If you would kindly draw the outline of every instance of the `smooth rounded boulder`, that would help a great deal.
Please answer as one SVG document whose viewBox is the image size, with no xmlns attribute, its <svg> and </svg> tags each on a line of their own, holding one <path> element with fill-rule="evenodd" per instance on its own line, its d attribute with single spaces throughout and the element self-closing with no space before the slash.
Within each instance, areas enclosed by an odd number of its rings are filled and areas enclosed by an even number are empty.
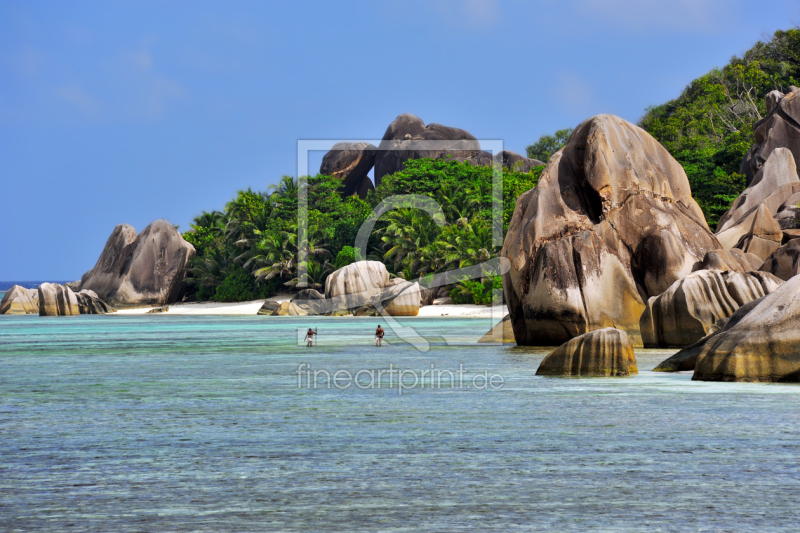
<svg viewBox="0 0 800 533">
<path fill-rule="evenodd" d="M 536 375 L 546 376 L 605 377 L 627 376 L 638 373 L 636 361 L 632 344 L 626 332 L 613 328 L 603 328 L 579 336 L 558 347 L 543 360 L 537 370 Z"/>
<path fill-rule="evenodd" d="M 39 310 L 37 289 L 28 289 L 18 285 L 13 285 L 4 295 L 2 301 L 0 301 L 0 314 L 18 315 L 31 314 L 38 314 Z"/>
<path fill-rule="evenodd" d="M 410 114 L 401 114 L 387 128 L 378 149 L 374 170 L 375 187 L 379 186 L 384 176 L 403 170 L 405 162 L 411 159 L 430 158 L 435 159 L 449 155 L 456 160 L 462 160 L 476 156 L 481 152 L 480 144 L 475 137 L 465 130 L 433 123 L 426 126 L 420 118 Z M 487 164 L 492 164 L 491 155 Z"/>
<path fill-rule="evenodd" d="M 373 187 L 372 182 L 368 176 L 369 171 L 373 168 L 377 154 L 377 147 L 369 143 L 361 142 L 341 142 L 335 144 L 323 157 L 319 172 L 320 174 L 331 175 L 341 180 L 340 193 L 345 196 L 357 195 L 363 199 Z"/>
<path fill-rule="evenodd" d="M 389 274 L 384 264 L 378 261 L 365 261 L 353 262 L 333 272 L 326 278 L 325 287 L 325 298 L 331 300 L 332 308 L 339 310 L 355 309 L 364 305 L 373 296 L 383 291 L 384 286 L 389 282 Z"/>
<path fill-rule="evenodd" d="M 800 319 L 800 275 L 792 278 L 774 292 L 759 300 L 737 323 L 718 332 L 706 340 L 697 358 L 693 380 L 718 381 L 793 382 L 800 382 L 800 328 L 796 327 Z"/>
<path fill-rule="evenodd" d="M 178 301 L 183 291 L 186 267 L 195 254 L 195 248 L 184 239 L 174 226 L 165 220 L 157 220 L 150 224 L 138 236 L 132 227 L 124 224 L 117 226 L 110 237 L 94 268 L 83 275 L 80 288 L 94 291 L 103 301 L 116 308 L 125 308 L 147 306 L 161 306 Z"/>
<path fill-rule="evenodd" d="M 706 336 L 714 324 L 730 316 L 743 305 L 773 292 L 782 285 L 783 281 L 765 272 L 751 271 L 747 272 L 714 270 L 700 270 L 692 273 L 672 284 L 665 292 L 649 299 L 639 323 L 644 347 L 685 347 Z"/>
<path fill-rule="evenodd" d="M 705 221 L 701 210 L 692 197 L 687 177 L 679 163 L 648 133 L 618 117 L 601 114 L 580 124 L 562 149 L 551 157 L 536 187 L 518 198 L 501 253 L 510 262 L 511 270 L 502 277 L 516 342 L 520 345 L 554 345 L 595 329 L 614 327 L 625 330 L 635 344 L 641 344 L 639 321 L 647 299 L 658 294 L 689 273 L 708 251 L 721 248 Z"/>
<path fill-rule="evenodd" d="M 38 288 L 39 316 L 76 316 L 80 314 L 80 310 L 78 300 L 74 292 L 68 287 L 54 283 L 43 283 Z"/>
</svg>

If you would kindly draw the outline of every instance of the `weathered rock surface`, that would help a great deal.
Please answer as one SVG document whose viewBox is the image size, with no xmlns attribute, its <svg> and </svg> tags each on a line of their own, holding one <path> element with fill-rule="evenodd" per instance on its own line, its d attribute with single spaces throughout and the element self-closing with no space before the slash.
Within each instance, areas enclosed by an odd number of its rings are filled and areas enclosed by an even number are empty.
<svg viewBox="0 0 800 533">
<path fill-rule="evenodd" d="M 0 314 L 18 315 L 31 314 L 38 314 L 39 312 L 37 289 L 28 289 L 18 285 L 13 285 L 5 294 L 0 304 Z"/>
<path fill-rule="evenodd" d="M 78 303 L 79 313 L 82 314 L 105 314 L 115 312 L 115 310 L 99 298 L 94 291 L 84 289 L 75 294 Z"/>
<path fill-rule="evenodd" d="M 797 173 L 795 161 L 791 151 L 786 148 L 777 148 L 769 155 L 769 159 L 765 163 L 758 171 L 750 184 L 734 201 L 731 207 L 720 219 L 718 226 L 719 233 L 739 224 L 749 213 L 762 204 L 766 206 L 770 215 L 774 217 L 789 198 L 800 191 L 800 180 Z"/>
<path fill-rule="evenodd" d="M 39 316 L 74 316 L 80 314 L 80 310 L 78 300 L 74 292 L 67 287 L 59 284 L 51 283 L 43 283 L 38 288 Z"/>
<path fill-rule="evenodd" d="M 304 316 L 309 314 L 291 301 L 285 301 L 280 303 L 277 309 L 272 312 L 272 316 Z"/>
<path fill-rule="evenodd" d="M 95 292 L 100 299 L 117 308 L 144 306 L 161 306 L 178 301 L 182 291 L 186 266 L 195 253 L 194 247 L 184 240 L 172 224 L 165 220 L 156 220 L 137 236 L 133 227 L 124 224 L 117 226 L 109 238 L 101 255 L 93 269 L 84 274 L 81 280 L 81 290 L 87 289 Z"/>
<path fill-rule="evenodd" d="M 390 282 L 380 296 L 380 303 L 388 314 L 392 316 L 417 316 L 422 305 L 422 296 L 419 283 L 402 280 L 390 280 Z"/>
<path fill-rule="evenodd" d="M 478 341 L 480 343 L 490 343 L 494 342 L 511 343 L 516 343 L 511 322 L 510 315 L 507 315 Z"/>
<path fill-rule="evenodd" d="M 800 275 L 792 278 L 774 292 L 761 299 L 735 324 L 728 323 L 723 329 L 712 335 L 706 340 L 697 358 L 693 380 L 720 381 L 800 382 L 800 330 L 797 326 L 800 316 Z"/>
<path fill-rule="evenodd" d="M 768 272 L 781 279 L 786 281 L 800 273 L 800 239 L 793 239 L 786 244 L 775 250 L 766 260 L 761 268 L 762 271 Z"/>
<path fill-rule="evenodd" d="M 766 204 L 761 204 L 754 210 L 754 215 L 747 231 L 734 246 L 746 253 L 755 255 L 764 260 L 781 245 L 783 233 L 779 225 L 769 212 Z"/>
<path fill-rule="evenodd" d="M 358 195 L 363 199 L 373 187 L 372 181 L 368 178 L 368 173 L 374 165 L 377 154 L 377 147 L 371 144 L 363 142 L 341 142 L 335 144 L 330 151 L 326 153 L 322 160 L 319 173 L 334 176 L 340 179 L 342 183 L 339 190 L 343 196 Z"/>
<path fill-rule="evenodd" d="M 655 367 L 653 371 L 664 372 L 694 371 L 697 359 L 705 344 L 711 337 L 735 325 L 752 309 L 764 298 L 762 297 L 745 304 L 735 311 L 732 315 L 717 322 L 710 328 L 707 336 L 684 348 Z"/>
<path fill-rule="evenodd" d="M 379 146 L 374 168 L 375 186 L 379 185 L 383 176 L 402 170 L 406 161 L 410 159 L 429 158 L 439 158 L 448 154 L 457 161 L 477 157 L 481 151 L 479 143 L 474 136 L 464 130 L 433 123 L 426 126 L 422 120 L 412 114 L 404 114 L 397 117 L 388 127 Z M 490 155 L 488 164 L 492 164 Z"/>
<path fill-rule="evenodd" d="M 700 270 L 692 273 L 672 285 L 663 293 L 648 300 L 645 310 L 640 320 L 640 326 L 643 344 L 647 347 L 682 347 L 690 345 L 707 335 L 714 324 L 730 316 L 743 305 L 775 291 L 784 282 L 768 273 L 755 271 L 745 272 L 738 271 Z"/>
<path fill-rule="evenodd" d="M 280 302 L 272 300 L 266 300 L 258 310 L 257 315 L 270 315 L 277 310 L 280 306 Z"/>
<path fill-rule="evenodd" d="M 516 342 L 521 345 L 557 344 L 592 330 L 613 326 L 626 331 L 634 342 L 640 343 L 639 320 L 648 298 L 658 294 L 689 273 L 708 251 L 722 248 L 709 230 L 698 204 L 692 199 L 687 177 L 681 166 L 659 143 L 643 130 L 617 117 L 601 114 L 580 124 L 564 148 L 551 157 L 536 187 L 519 196 L 501 254 L 510 260 L 511 270 L 502 278 Z"/>
<path fill-rule="evenodd" d="M 325 298 L 331 300 L 336 309 L 355 309 L 365 305 L 370 298 L 376 294 L 380 293 L 389 281 L 389 274 L 384 264 L 377 261 L 357 261 L 335 271 L 327 277 L 325 285 Z"/>
<path fill-rule="evenodd" d="M 542 361 L 535 375 L 552 376 L 576 376 L 593 377 L 626 376 L 638 373 L 633 347 L 626 332 L 613 328 L 603 328 L 575 337 L 557 348 Z"/>
<path fill-rule="evenodd" d="M 758 269 L 763 264 L 763 260 L 754 254 L 747 254 L 736 248 L 728 250 L 723 249 L 715 250 L 711 250 L 706 254 L 701 262 L 695 264 L 692 271 L 705 270 L 723 270 L 745 272 Z"/>
<path fill-rule="evenodd" d="M 773 91 L 767 95 L 766 100 L 768 115 L 754 124 L 755 143 L 745 156 L 739 171 L 747 177 L 747 185 L 749 186 L 772 153 L 778 148 L 785 148 L 791 151 L 796 162 L 800 160 L 800 91 L 793 87 L 790 92 L 785 95 L 777 91 Z"/>
</svg>

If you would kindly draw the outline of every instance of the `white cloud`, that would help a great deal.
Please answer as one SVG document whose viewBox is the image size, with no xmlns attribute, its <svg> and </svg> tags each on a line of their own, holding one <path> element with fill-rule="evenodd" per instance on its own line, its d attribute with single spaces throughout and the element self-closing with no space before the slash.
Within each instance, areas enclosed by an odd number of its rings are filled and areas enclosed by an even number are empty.
<svg viewBox="0 0 800 533">
<path fill-rule="evenodd" d="M 731 0 L 575 0 L 574 7 L 580 14 L 588 18 L 595 18 L 604 23 L 636 32 L 641 32 L 655 29 L 674 30 L 692 33 L 713 33 L 724 27 L 729 19 L 732 10 L 738 2 Z"/>
</svg>

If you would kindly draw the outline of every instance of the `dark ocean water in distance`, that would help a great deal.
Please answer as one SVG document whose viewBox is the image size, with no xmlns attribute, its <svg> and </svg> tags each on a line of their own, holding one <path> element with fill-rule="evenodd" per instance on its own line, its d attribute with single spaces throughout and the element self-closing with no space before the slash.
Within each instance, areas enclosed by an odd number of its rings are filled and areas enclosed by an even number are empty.
<svg viewBox="0 0 800 533">
<path fill-rule="evenodd" d="M 373 344 L 374 318 L 81 315 L 73 317 L 0 316 L 0 531 L 360 531 L 755 532 L 798 531 L 800 493 L 800 386 L 789 384 L 691 382 L 691 373 L 654 373 L 651 369 L 675 350 L 636 350 L 640 375 L 627 378 L 558 379 L 534 376 L 548 349 L 462 343 L 488 330 L 489 320 L 446 318 L 403 319 L 398 322 L 432 340 L 429 351 L 417 351 L 387 327 L 387 345 L 378 350 Z M 399 394 L 385 375 L 376 379 L 383 387 L 314 388 L 298 378 L 298 364 L 322 371 L 397 368 L 407 370 L 437 369 L 502 375 L 505 385 L 498 390 L 422 385 Z M 310 324 L 319 328 L 319 345 L 309 349 L 297 344 Z"/>
</svg>

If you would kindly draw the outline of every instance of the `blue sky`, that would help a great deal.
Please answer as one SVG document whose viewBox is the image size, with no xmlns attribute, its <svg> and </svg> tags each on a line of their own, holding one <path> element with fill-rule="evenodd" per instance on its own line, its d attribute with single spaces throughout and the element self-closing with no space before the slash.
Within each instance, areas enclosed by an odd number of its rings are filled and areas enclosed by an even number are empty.
<svg viewBox="0 0 800 533">
<path fill-rule="evenodd" d="M 0 0 L 0 174 L 2 178 L 0 217 L 0 280 L 71 280 L 92 267 L 114 225 L 125 222 L 140 231 L 154 219 L 165 218 L 185 230 L 194 216 L 222 206 L 242 187 L 262 190 L 285 174 L 296 175 L 297 139 L 378 138 L 397 114 L 411 112 L 425 120 L 466 129 L 479 138 L 502 139 L 507 148 L 520 152 L 538 137 L 600 113 L 613 113 L 635 123 L 647 107 L 677 97 L 689 82 L 780 29 L 794 27 L 800 19 L 797 1 L 677 0 L 465 1 L 255 2 L 158 1 L 24 2 Z"/>
</svg>

